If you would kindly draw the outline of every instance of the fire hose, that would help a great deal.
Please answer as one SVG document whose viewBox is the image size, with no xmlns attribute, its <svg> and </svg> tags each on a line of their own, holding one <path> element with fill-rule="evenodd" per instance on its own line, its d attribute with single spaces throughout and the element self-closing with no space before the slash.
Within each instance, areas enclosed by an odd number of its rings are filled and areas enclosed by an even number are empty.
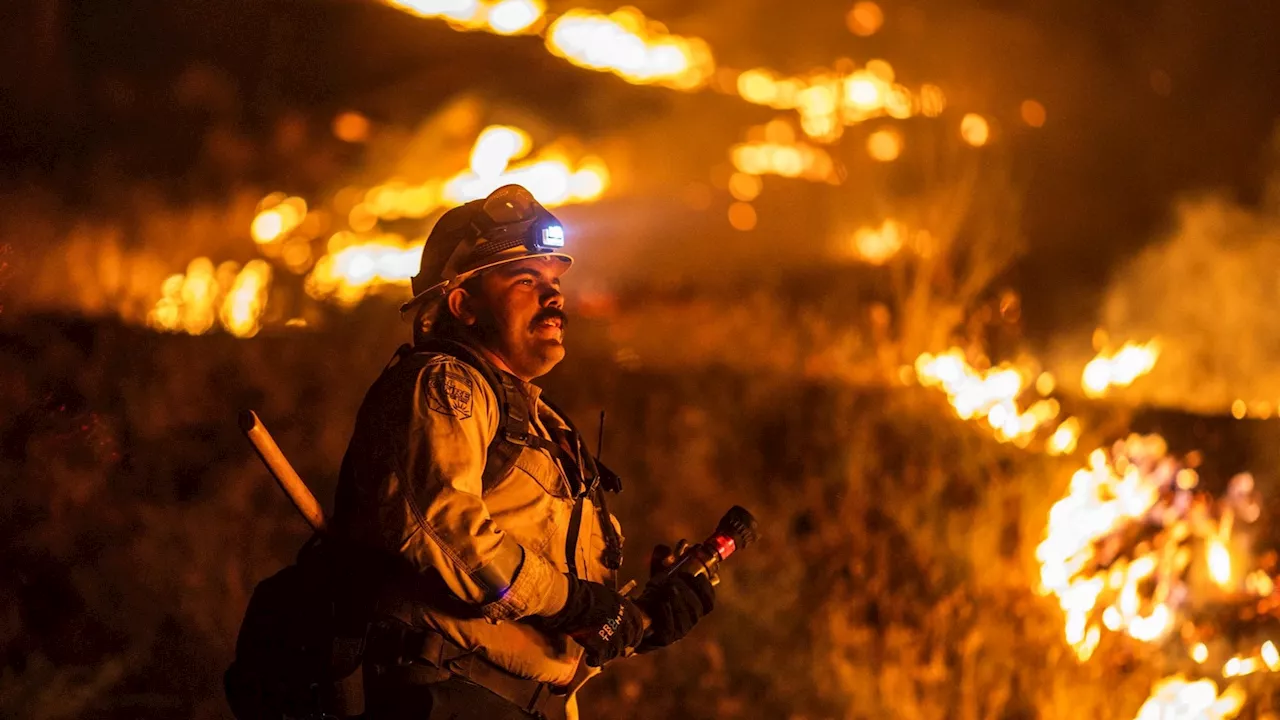
<svg viewBox="0 0 1280 720">
<path fill-rule="evenodd" d="M 721 519 L 713 533 L 700 543 L 690 545 L 682 539 L 675 547 L 668 566 L 649 580 L 656 583 L 680 573 L 706 576 L 714 586 L 719 584 L 719 567 L 728 557 L 754 543 L 758 536 L 757 522 L 750 512 L 739 506 L 733 506 Z M 239 414 L 238 421 L 241 429 L 272 476 L 294 506 L 314 531 L 323 534 L 327 531 L 327 522 L 319 502 L 293 467 L 254 411 L 246 410 Z M 566 689 L 571 698 L 590 678 L 601 672 L 603 668 L 581 663 L 577 674 Z M 639 596 L 641 590 L 633 579 L 620 592 L 634 600 Z M 651 626 L 651 620 L 642 614 L 642 621 L 646 630 Z M 625 655 L 631 655 L 635 650 L 629 648 Z"/>
</svg>

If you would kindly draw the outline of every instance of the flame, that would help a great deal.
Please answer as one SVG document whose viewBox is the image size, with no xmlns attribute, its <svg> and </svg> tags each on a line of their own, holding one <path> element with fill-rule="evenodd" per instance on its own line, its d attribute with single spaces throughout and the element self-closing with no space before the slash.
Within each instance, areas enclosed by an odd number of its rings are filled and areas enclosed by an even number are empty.
<svg viewBox="0 0 1280 720">
<path fill-rule="evenodd" d="M 271 279 L 271 268 L 264 260 L 252 260 L 241 269 L 233 262 L 222 263 L 216 270 L 212 261 L 205 256 L 191 260 L 185 274 L 170 275 L 162 284 L 162 296 L 147 317 L 147 325 L 160 330 L 181 332 L 198 335 L 210 332 L 218 319 L 227 331 L 239 337 L 250 337 L 258 332 L 260 318 L 265 306 Z"/>
<path fill-rule="evenodd" d="M 470 158 L 471 171 L 478 176 L 487 178 L 499 176 L 505 171 L 512 160 L 524 156 L 531 147 L 531 140 L 528 134 L 519 128 L 497 125 L 487 127 L 481 132 L 474 143 Z"/>
<path fill-rule="evenodd" d="M 1082 376 L 1082 384 L 1085 394 L 1091 397 L 1101 397 L 1111 387 L 1125 387 L 1131 385 L 1137 378 L 1150 372 L 1154 367 L 1159 355 L 1159 344 L 1154 340 L 1146 344 L 1134 343 L 1127 343 L 1116 353 L 1101 353 L 1085 366 Z"/>
<path fill-rule="evenodd" d="M 1046 442 L 1046 451 L 1051 455 L 1067 455 L 1073 453 L 1077 446 L 1081 430 L 1079 420 L 1072 416 L 1060 424 Z"/>
<path fill-rule="evenodd" d="M 488 8 L 488 28 L 497 34 L 511 35 L 523 32 L 535 26 L 545 13 L 545 4 L 540 0 L 501 0 Z"/>
<path fill-rule="evenodd" d="M 1127 563 L 1120 559 L 1110 570 L 1094 569 L 1098 543 L 1129 523 L 1146 516 L 1158 502 L 1162 492 L 1174 485 L 1177 466 L 1165 457 L 1166 445 L 1159 436 L 1133 436 L 1118 444 L 1110 454 L 1100 449 L 1090 454 L 1088 467 L 1077 471 L 1072 477 L 1068 494 L 1051 508 L 1045 540 L 1037 547 L 1036 555 L 1041 564 L 1041 592 L 1056 594 L 1067 619 L 1067 641 L 1079 651 L 1083 636 L 1079 629 L 1088 625 L 1105 590 L 1111 589 L 1113 596 L 1102 614 L 1109 630 L 1124 630 L 1137 639 L 1147 642 L 1161 637 L 1171 628 L 1172 614 L 1160 599 L 1168 594 L 1167 570 L 1155 555 L 1147 554 Z M 1144 601 L 1137 590 L 1140 583 L 1154 577 L 1158 580 L 1155 591 L 1148 601 L 1155 605 L 1148 614 L 1140 612 Z"/>
<path fill-rule="evenodd" d="M 826 151 L 803 142 L 748 142 L 731 147 L 730 156 L 734 166 L 740 172 L 753 175 L 772 174 L 790 178 L 801 178 L 814 181 L 834 183 L 838 182 L 835 163 Z"/>
<path fill-rule="evenodd" d="M 1217 684 L 1208 679 L 1189 682 L 1180 674 L 1157 681 L 1150 697 L 1140 709 L 1134 720 L 1229 720 L 1236 717 L 1243 707 L 1246 697 L 1243 689 L 1235 685 L 1230 686 L 1219 696 Z"/>
<path fill-rule="evenodd" d="M 611 72 L 632 84 L 660 84 L 682 90 L 690 90 L 703 86 L 716 68 L 711 51 L 705 40 L 669 34 L 661 24 L 650 21 L 636 8 L 625 7 L 607 15 L 584 9 L 572 9 L 555 20 L 548 29 L 546 45 L 550 52 L 584 68 Z"/>
<path fill-rule="evenodd" d="M 247 263 L 243 269 L 238 273 L 221 305 L 219 316 L 224 328 L 237 337 L 251 337 L 260 330 L 260 318 L 265 307 L 271 279 L 271 267 L 262 259 L 256 259 Z"/>
<path fill-rule="evenodd" d="M 1192 658 L 1197 664 L 1202 664 L 1206 662 L 1208 658 L 1208 647 L 1203 643 L 1198 643 L 1193 646 L 1191 653 Z"/>
<path fill-rule="evenodd" d="M 1271 640 L 1265 641 L 1260 650 L 1260 654 L 1263 661 L 1269 670 L 1273 672 L 1280 671 L 1280 654 L 1275 645 Z"/>
<path fill-rule="evenodd" d="M 1220 586 L 1225 587 L 1231 582 L 1231 557 L 1227 548 L 1220 538 L 1212 537 L 1207 544 L 1207 558 L 1210 576 L 1213 581 Z"/>
<path fill-rule="evenodd" d="M 783 76 L 768 68 L 756 68 L 740 72 L 735 83 L 737 94 L 747 102 L 779 109 L 794 109 L 800 116 L 802 130 L 809 136 L 823 142 L 832 142 L 840 137 L 843 127 L 857 124 L 878 117 L 905 119 L 921 114 L 936 117 L 945 106 L 945 96 L 938 86 L 923 85 L 917 93 L 895 81 L 895 70 L 886 60 L 870 60 L 864 68 L 845 72 L 821 68 L 803 77 Z M 901 141 L 881 136 L 868 149 L 877 160 L 901 150 Z"/>
<path fill-rule="evenodd" d="M 503 35 L 512 35 L 536 30 L 545 13 L 545 4 L 540 0 L 499 0 L 495 2 L 482 2 L 478 0 L 385 0 L 389 5 L 422 17 L 446 20 L 455 29 L 485 31 Z"/>
<path fill-rule="evenodd" d="M 1055 418 L 1061 410 L 1056 400 L 1039 400 L 1025 410 L 1019 410 L 1018 399 L 1029 386 L 1028 378 L 1016 368 L 1003 366 L 982 371 L 969 365 L 962 350 L 953 348 L 937 356 L 926 353 L 917 358 L 915 365 L 916 376 L 925 387 L 940 387 L 948 396 L 948 400 L 962 419 L 984 418 L 995 431 L 995 437 L 1002 442 L 1012 442 L 1024 448 L 1037 431 Z"/>
<path fill-rule="evenodd" d="M 418 270 L 425 238 L 410 242 L 398 234 L 381 235 L 360 243 L 352 233 L 339 233 L 330 239 L 330 253 L 322 257 L 306 280 L 305 288 L 309 295 L 318 299 L 332 299 L 348 307 L 360 301 L 372 290 L 385 285 L 407 285 Z"/>
<path fill-rule="evenodd" d="M 612 177 L 605 162 L 597 156 L 586 156 L 574 164 L 554 150 L 539 152 L 524 162 L 512 165 L 512 161 L 522 159 L 529 153 L 532 143 L 529 134 L 519 128 L 494 125 L 482 130 L 473 145 L 470 157 L 470 168 L 445 179 L 434 179 L 415 184 L 392 180 L 369 189 L 361 202 L 351 209 L 348 220 L 351 229 L 360 232 L 372 232 L 379 219 L 424 218 L 449 206 L 484 197 L 497 188 L 510 183 L 522 184 L 544 205 L 549 207 L 595 201 L 608 189 Z"/>
<path fill-rule="evenodd" d="M 259 211 L 252 222 L 250 230 L 253 238 L 258 244 L 270 244 L 281 240 L 289 233 L 301 225 L 307 214 L 307 203 L 300 197 L 285 197 L 283 193 L 275 193 L 266 197 L 259 205 Z"/>
</svg>

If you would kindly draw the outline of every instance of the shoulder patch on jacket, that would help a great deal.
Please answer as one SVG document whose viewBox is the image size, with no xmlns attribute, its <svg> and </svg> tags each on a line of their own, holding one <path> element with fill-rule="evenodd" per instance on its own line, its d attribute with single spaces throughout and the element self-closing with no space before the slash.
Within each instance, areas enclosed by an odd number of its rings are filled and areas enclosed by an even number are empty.
<svg viewBox="0 0 1280 720">
<path fill-rule="evenodd" d="M 433 372 L 427 379 L 426 395 L 429 410 L 461 419 L 469 419 L 473 412 L 475 387 L 472 380 L 464 370 L 446 365 Z"/>
</svg>

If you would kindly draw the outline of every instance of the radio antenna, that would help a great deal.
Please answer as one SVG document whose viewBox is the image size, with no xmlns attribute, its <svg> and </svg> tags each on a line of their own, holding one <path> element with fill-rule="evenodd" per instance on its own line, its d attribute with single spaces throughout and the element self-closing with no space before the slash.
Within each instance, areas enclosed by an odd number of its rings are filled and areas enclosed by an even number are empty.
<svg viewBox="0 0 1280 720">
<path fill-rule="evenodd" d="M 604 431 L 606 414 L 605 410 L 602 409 L 600 413 L 598 437 L 597 440 L 597 450 L 596 459 L 599 460 L 602 454 Z"/>
</svg>

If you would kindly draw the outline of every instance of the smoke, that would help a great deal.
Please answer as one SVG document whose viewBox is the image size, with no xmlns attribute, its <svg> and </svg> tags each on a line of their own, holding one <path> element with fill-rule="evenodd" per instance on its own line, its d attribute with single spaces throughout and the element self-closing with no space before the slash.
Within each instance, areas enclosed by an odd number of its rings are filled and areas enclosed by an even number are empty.
<svg viewBox="0 0 1280 720">
<path fill-rule="evenodd" d="M 1175 205 L 1176 226 L 1171 236 L 1151 246 L 1116 272 L 1104 298 L 1101 326 L 1116 340 L 1158 338 L 1163 352 L 1149 379 L 1134 386 L 1144 402 L 1202 412 L 1224 412 L 1235 404 L 1237 413 L 1244 407 L 1252 415 L 1268 416 L 1280 401 L 1280 301 L 1280 164 L 1276 164 L 1258 207 L 1249 208 L 1220 192 L 1180 200 Z M 1279 133 L 1272 149 L 1280 149 Z"/>
</svg>

